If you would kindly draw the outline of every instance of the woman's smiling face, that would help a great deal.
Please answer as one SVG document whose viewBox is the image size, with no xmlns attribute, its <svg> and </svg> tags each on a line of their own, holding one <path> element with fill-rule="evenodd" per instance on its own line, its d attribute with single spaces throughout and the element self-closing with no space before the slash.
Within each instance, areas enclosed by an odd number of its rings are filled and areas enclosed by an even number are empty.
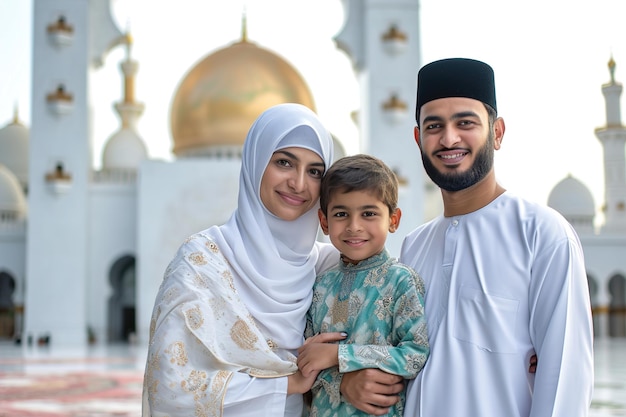
<svg viewBox="0 0 626 417">
<path fill-rule="evenodd" d="M 295 220 L 317 205 L 319 199 L 321 180 L 325 170 L 324 162 L 318 154 L 310 150 L 296 147 L 289 147 L 274 152 L 264 172 L 260 187 L 260 198 L 266 209 L 279 218 L 285 220 Z"/>
</svg>

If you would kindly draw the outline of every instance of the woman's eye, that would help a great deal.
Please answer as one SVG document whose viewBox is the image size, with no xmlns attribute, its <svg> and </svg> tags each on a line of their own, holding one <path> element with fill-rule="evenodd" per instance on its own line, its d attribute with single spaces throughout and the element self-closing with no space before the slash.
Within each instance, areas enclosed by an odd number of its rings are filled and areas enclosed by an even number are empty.
<svg viewBox="0 0 626 417">
<path fill-rule="evenodd" d="M 321 178 L 323 175 L 323 171 L 319 169 L 311 169 L 310 172 L 311 175 L 316 178 Z"/>
</svg>

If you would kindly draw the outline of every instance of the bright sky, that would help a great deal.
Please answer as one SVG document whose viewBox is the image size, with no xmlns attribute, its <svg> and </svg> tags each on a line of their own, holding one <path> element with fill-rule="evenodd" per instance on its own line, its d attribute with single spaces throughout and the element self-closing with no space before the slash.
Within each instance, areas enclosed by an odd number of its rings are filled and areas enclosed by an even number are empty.
<svg viewBox="0 0 626 417">
<path fill-rule="evenodd" d="M 524 1 L 478 0 L 420 0 L 422 63 L 456 55 L 484 60 L 493 66 L 496 74 L 499 114 L 504 117 L 507 127 L 502 149 L 496 153 L 496 174 L 503 186 L 534 200 L 545 203 L 552 188 L 569 173 L 590 187 L 599 208 L 604 198 L 602 148 L 593 130 L 605 124 L 605 109 L 600 86 L 610 80 L 607 63 L 612 55 L 617 64 L 616 80 L 626 83 L 626 0 L 528 0 Z M 129 28 L 134 38 L 133 55 L 140 65 L 136 83 L 136 99 L 147 106 L 137 126 L 153 158 L 170 159 L 169 107 L 179 83 L 190 68 L 208 54 L 240 39 L 241 15 L 246 4 L 249 39 L 287 59 L 302 75 L 312 90 L 319 115 L 351 153 L 357 151 L 357 132 L 348 115 L 359 105 L 357 85 L 348 57 L 334 46 L 332 39 L 340 30 L 344 19 L 341 0 L 178 0 L 174 3 L 146 0 L 113 0 L 114 12 L 122 30 Z M 0 0 L 0 127 L 10 123 L 16 103 L 21 121 L 30 124 L 30 77 L 32 6 L 30 0 Z M 123 97 L 119 64 L 126 53 L 119 47 L 108 55 L 104 67 L 94 75 L 98 88 L 94 88 L 94 165 L 99 167 L 103 143 L 119 128 L 119 119 L 112 106 Z M 406 135 L 412 141 L 412 131 Z"/>
</svg>

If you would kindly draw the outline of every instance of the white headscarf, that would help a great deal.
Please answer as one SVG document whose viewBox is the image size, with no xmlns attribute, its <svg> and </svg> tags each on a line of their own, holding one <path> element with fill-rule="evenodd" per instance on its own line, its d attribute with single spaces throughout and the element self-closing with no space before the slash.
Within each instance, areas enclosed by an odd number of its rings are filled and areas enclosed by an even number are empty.
<svg viewBox="0 0 626 417">
<path fill-rule="evenodd" d="M 315 113 L 303 105 L 289 103 L 275 106 L 262 113 L 252 126 L 244 143 L 239 186 L 238 207 L 225 225 L 211 227 L 207 232 L 215 241 L 235 272 L 234 282 L 240 296 L 261 328 L 280 348 L 295 349 L 301 344 L 305 321 L 305 314 L 310 305 L 318 255 L 315 243 L 319 225 L 316 206 L 294 221 L 282 220 L 268 211 L 263 204 L 260 197 L 261 180 L 274 151 L 288 147 L 299 147 L 311 150 L 320 155 L 327 170 L 333 159 L 333 145 L 331 135 L 321 123 Z"/>
</svg>

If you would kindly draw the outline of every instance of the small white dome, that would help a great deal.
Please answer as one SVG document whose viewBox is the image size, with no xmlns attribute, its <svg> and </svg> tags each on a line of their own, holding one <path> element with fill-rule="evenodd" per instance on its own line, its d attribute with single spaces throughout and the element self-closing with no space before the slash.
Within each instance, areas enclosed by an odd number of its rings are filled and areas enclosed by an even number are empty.
<svg viewBox="0 0 626 417">
<path fill-rule="evenodd" d="M 548 198 L 548 205 L 558 211 L 566 218 L 583 218 L 587 217 L 592 219 L 595 215 L 595 205 L 592 194 L 589 190 L 582 182 L 575 178 L 570 174 L 556 185 L 551 192 Z"/>
<path fill-rule="evenodd" d="M 0 164 L 2 164 L 15 175 L 23 188 L 25 188 L 28 182 L 29 158 L 29 129 L 16 120 L 15 120 L 0 130 Z"/>
<path fill-rule="evenodd" d="M 143 141 L 134 130 L 127 128 L 123 128 L 110 137 L 104 149 L 103 156 L 103 169 L 108 170 L 122 169 L 125 170 L 137 170 L 141 162 L 148 158 L 147 149 Z"/>
<path fill-rule="evenodd" d="M 26 200 L 24 194 L 17 178 L 7 167 L 0 163 L 0 218 L 7 218 L 20 219 L 26 217 Z"/>
</svg>

